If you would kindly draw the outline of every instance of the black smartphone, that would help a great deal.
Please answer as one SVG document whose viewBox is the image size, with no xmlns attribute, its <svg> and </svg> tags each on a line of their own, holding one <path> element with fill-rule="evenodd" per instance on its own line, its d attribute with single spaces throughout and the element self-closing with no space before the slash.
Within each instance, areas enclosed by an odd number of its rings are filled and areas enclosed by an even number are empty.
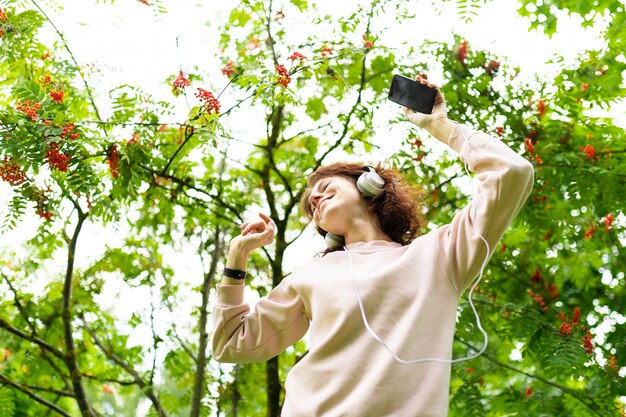
<svg viewBox="0 0 626 417">
<path fill-rule="evenodd" d="M 397 74 L 393 77 L 388 96 L 389 100 L 407 107 L 415 111 L 426 114 L 431 114 L 437 94 L 437 89 L 430 87 L 419 82 L 404 76 Z"/>
</svg>

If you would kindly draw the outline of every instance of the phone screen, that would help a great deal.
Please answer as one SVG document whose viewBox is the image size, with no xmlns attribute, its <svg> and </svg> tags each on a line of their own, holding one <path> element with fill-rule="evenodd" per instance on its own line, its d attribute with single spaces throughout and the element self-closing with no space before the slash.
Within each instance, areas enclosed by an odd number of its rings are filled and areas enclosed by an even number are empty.
<svg viewBox="0 0 626 417">
<path fill-rule="evenodd" d="M 396 74 L 393 78 L 388 96 L 389 100 L 407 107 L 415 111 L 426 114 L 431 114 L 437 93 L 437 89 L 435 89 L 404 76 Z"/>
</svg>

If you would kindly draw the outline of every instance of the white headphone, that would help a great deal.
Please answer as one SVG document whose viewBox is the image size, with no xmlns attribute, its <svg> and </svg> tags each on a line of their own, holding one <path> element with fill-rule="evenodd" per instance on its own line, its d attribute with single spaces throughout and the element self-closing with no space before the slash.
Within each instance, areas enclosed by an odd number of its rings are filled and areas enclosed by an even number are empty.
<svg viewBox="0 0 626 417">
<path fill-rule="evenodd" d="M 357 181 L 357 187 L 364 196 L 372 198 L 383 194 L 385 190 L 384 187 L 385 183 L 383 179 L 372 166 L 367 165 L 368 170 L 360 175 Z M 327 232 L 324 238 L 327 245 L 330 249 L 334 249 L 343 247 L 344 243 L 343 237 Z"/>
</svg>

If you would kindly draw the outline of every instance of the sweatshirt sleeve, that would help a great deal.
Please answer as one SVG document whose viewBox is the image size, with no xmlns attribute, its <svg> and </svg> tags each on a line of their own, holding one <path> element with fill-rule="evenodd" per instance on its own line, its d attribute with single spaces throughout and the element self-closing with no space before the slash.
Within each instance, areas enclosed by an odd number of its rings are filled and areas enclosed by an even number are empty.
<svg viewBox="0 0 626 417">
<path fill-rule="evenodd" d="M 533 187 L 534 172 L 532 164 L 516 153 L 501 141 L 482 132 L 473 131 L 458 124 L 449 140 L 449 146 L 459 153 L 461 160 L 467 163 L 469 170 L 475 173 L 476 194 L 471 202 L 455 215 L 451 223 L 440 228 L 439 233 L 439 263 L 460 295 L 471 282 L 478 276 L 485 257 L 489 259 L 494 252 L 498 242 L 527 199 Z M 490 251 L 488 255 L 486 246 L 481 236 L 488 242 Z"/>
<path fill-rule="evenodd" d="M 217 285 L 217 303 L 213 312 L 214 330 L 212 344 L 213 357 L 219 362 L 233 362 L 240 363 L 265 361 L 279 354 L 285 349 L 302 338 L 308 330 L 309 322 L 302 299 L 286 278 L 265 297 L 256 304 L 253 312 L 250 312 L 250 305 L 244 302 L 244 285 Z"/>
</svg>

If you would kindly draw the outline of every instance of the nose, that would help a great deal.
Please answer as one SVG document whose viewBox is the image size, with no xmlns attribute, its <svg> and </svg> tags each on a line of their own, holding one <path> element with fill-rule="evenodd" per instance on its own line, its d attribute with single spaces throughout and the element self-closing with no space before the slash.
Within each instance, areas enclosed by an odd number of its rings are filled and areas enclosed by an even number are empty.
<svg viewBox="0 0 626 417">
<path fill-rule="evenodd" d="M 310 195 L 309 200 L 309 202 L 315 209 L 319 203 L 320 198 L 321 200 L 322 194 L 318 192 L 314 192 Z"/>
</svg>

